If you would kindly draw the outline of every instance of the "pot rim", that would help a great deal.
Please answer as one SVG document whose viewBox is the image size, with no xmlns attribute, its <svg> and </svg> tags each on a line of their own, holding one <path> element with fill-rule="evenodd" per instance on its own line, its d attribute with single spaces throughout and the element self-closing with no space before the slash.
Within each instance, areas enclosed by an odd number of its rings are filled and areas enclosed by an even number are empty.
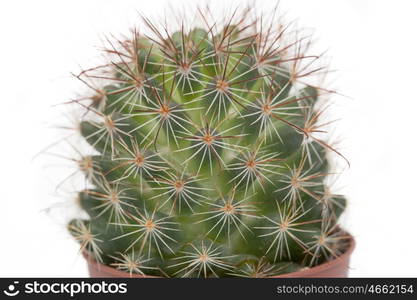
<svg viewBox="0 0 417 300">
<path fill-rule="evenodd" d="M 349 246 L 343 254 L 331 260 L 326 262 L 310 268 L 308 267 L 298 271 L 283 274 L 269 277 L 270 278 L 300 278 L 307 277 L 312 273 L 321 273 L 326 270 L 331 269 L 335 266 L 344 261 L 348 260 L 355 248 L 356 244 L 354 237 L 346 231 L 346 233 L 349 237 Z M 99 271 L 103 271 L 112 275 L 112 277 L 127 278 L 167 278 L 165 277 L 155 276 L 135 274 L 129 274 L 128 272 L 122 271 L 96 261 L 86 252 L 82 252 L 82 254 L 86 260 L 89 265 Z"/>
</svg>

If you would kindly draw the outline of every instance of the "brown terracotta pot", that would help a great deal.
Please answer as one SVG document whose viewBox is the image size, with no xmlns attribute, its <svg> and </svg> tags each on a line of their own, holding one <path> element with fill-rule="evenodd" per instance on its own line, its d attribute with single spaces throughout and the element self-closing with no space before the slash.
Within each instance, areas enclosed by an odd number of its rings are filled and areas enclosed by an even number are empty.
<svg viewBox="0 0 417 300">
<path fill-rule="evenodd" d="M 309 278 L 332 277 L 348 277 L 350 257 L 355 247 L 355 240 L 351 235 L 349 246 L 342 255 L 332 260 L 317 266 L 311 268 L 307 268 L 299 271 L 276 276 L 272 278 Z M 85 254 L 84 255 L 87 261 L 90 277 L 95 278 L 130 278 L 128 277 L 137 278 L 156 278 L 153 276 L 145 276 L 137 274 L 130 274 L 97 262 Z"/>
</svg>

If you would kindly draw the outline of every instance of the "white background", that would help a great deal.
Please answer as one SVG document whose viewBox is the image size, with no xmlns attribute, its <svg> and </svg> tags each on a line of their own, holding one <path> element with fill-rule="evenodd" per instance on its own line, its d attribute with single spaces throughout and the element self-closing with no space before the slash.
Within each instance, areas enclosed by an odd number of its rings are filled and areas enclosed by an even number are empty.
<svg viewBox="0 0 417 300">
<path fill-rule="evenodd" d="M 416 242 L 417 184 L 416 140 L 417 136 L 417 100 L 415 91 L 417 67 L 416 16 L 417 6 L 415 1 L 317 0 L 282 0 L 281 7 L 291 19 L 298 19 L 300 25 L 314 28 L 320 46 L 332 56 L 332 67 L 338 70 L 336 85 L 340 92 L 350 97 L 341 97 L 338 102 L 344 118 L 339 124 L 345 137 L 343 151 L 353 165 L 342 178 L 345 191 L 350 201 L 349 208 L 343 219 L 344 226 L 356 237 L 357 247 L 351 262 L 351 276 L 361 277 L 374 276 L 417 276 Z M 50 124 L 60 124 L 62 117 L 52 105 L 62 102 L 74 95 L 80 84 L 70 77 L 70 72 L 79 72 L 79 65 L 88 67 L 97 56 L 97 49 L 104 34 L 124 32 L 138 21 L 137 11 L 153 16 L 162 14 L 167 1 L 152 0 L 42 1 L 14 1 L 0 1 L 0 276 L 46 276 L 50 277 L 87 276 L 85 262 L 77 255 L 78 245 L 67 235 L 65 227 L 65 201 L 72 200 L 69 193 L 55 191 L 54 186 L 72 170 L 49 162 L 49 157 L 40 156 L 32 160 L 37 153 L 58 138 Z M 64 208 L 64 214 L 48 213 L 50 206 Z M 258 1 L 256 5 L 260 7 L 274 1 Z M 196 2 L 174 0 L 171 4 Z M 212 1 L 214 5 L 227 1 Z"/>
</svg>

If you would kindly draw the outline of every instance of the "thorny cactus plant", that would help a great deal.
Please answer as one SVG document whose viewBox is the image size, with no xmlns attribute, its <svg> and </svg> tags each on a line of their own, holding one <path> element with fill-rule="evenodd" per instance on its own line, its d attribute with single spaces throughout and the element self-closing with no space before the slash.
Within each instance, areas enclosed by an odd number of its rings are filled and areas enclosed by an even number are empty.
<svg viewBox="0 0 417 300">
<path fill-rule="evenodd" d="M 89 217 L 71 220 L 67 228 L 81 245 L 81 250 L 100 262 L 130 273 L 174 277 L 224 277 L 228 276 L 265 277 L 314 266 L 336 257 L 344 251 L 348 238 L 337 226 L 337 221 L 345 207 L 345 197 L 331 192 L 327 182 L 329 172 L 329 151 L 343 157 L 329 141 L 327 127 L 331 124 L 323 118 L 328 103 L 320 99 L 333 92 L 319 83 L 328 70 L 321 63 L 320 56 L 308 54 L 312 39 L 275 18 L 256 17 L 251 9 L 237 10 L 229 17 L 212 22 L 210 10 L 197 9 L 196 18 L 202 21 L 187 27 L 183 21 L 176 32 L 170 32 L 169 27 L 142 18 L 143 27 L 134 30 L 128 38 L 108 40 L 107 61 L 104 65 L 84 71 L 77 76 L 94 92 L 86 97 L 70 101 L 86 111 L 78 121 L 81 134 L 96 152 L 76 160 L 90 183 L 78 195 L 79 204 Z"/>
</svg>

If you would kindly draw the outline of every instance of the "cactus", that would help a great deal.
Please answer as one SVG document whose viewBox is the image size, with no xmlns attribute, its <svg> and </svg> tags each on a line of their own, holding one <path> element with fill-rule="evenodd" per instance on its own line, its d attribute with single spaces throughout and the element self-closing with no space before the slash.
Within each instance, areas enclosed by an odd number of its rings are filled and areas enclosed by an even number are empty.
<svg viewBox="0 0 417 300">
<path fill-rule="evenodd" d="M 175 277 L 266 277 L 317 265 L 343 253 L 347 238 L 336 222 L 346 206 L 346 198 L 330 191 L 327 181 L 330 175 L 329 152 L 343 156 L 328 140 L 327 129 L 331 122 L 322 121 L 328 104 L 322 98 L 334 92 L 317 83 L 327 69 L 318 55 L 309 54 L 311 41 L 281 23 L 281 19 L 252 18 L 252 10 L 244 9 L 223 20 L 211 21 L 207 11 L 197 10 L 202 24 L 189 26 L 181 25 L 178 31 L 171 32 L 143 17 L 144 34 L 134 29 L 128 38 L 108 40 L 106 64 L 82 72 L 78 77 L 93 91 L 91 95 L 72 101 L 86 112 L 79 120 L 80 133 L 96 152 L 77 160 L 89 183 L 79 194 L 78 203 L 89 216 L 69 221 L 68 230 L 81 245 L 81 250 L 98 261 L 132 274 Z"/>
</svg>

